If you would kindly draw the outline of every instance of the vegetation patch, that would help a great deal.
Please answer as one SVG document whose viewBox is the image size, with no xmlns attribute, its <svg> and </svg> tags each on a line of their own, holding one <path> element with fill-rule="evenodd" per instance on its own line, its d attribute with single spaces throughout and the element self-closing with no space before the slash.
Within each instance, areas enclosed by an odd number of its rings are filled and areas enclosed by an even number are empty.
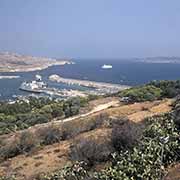
<svg viewBox="0 0 180 180">
<path fill-rule="evenodd" d="M 155 80 L 156 81 L 151 81 L 149 84 L 161 89 L 162 91 L 161 96 L 163 97 L 172 98 L 178 95 L 179 93 L 180 95 L 180 80 L 176 80 L 172 81 L 174 80 L 170 81 L 164 80 L 159 81 Z"/>
<path fill-rule="evenodd" d="M 152 81 L 149 83 L 148 84 L 137 87 L 129 88 L 131 89 L 124 90 L 118 94 L 121 97 L 128 97 L 128 101 L 131 102 L 136 102 L 151 101 L 163 98 L 172 98 L 177 96 L 180 92 L 180 80 L 170 81 L 162 80 L 160 81 Z"/>
<path fill-rule="evenodd" d="M 147 85 L 140 87 L 136 87 L 122 91 L 119 95 L 122 97 L 128 97 L 131 102 L 135 102 L 150 101 L 156 100 L 160 98 L 161 96 L 162 91 L 161 89 L 156 87 L 152 85 L 148 85 L 146 86 Z"/>
<path fill-rule="evenodd" d="M 22 130 L 34 125 L 39 124 L 46 123 L 50 121 L 54 118 L 62 118 L 72 116 L 78 114 L 79 112 L 80 107 L 83 107 L 88 102 L 86 98 L 85 99 L 80 97 L 74 98 L 64 101 L 56 101 L 55 99 L 43 98 L 38 98 L 30 97 L 28 101 L 18 101 L 13 104 L 9 104 L 8 102 L 1 102 L 0 107 L 0 135 L 9 133 L 13 131 Z"/>
</svg>

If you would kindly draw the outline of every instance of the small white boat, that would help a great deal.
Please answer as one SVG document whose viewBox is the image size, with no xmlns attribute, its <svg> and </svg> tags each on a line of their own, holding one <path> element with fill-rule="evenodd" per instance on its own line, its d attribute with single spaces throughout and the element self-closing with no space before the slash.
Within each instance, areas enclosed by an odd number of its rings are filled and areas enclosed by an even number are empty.
<svg viewBox="0 0 180 180">
<path fill-rule="evenodd" d="M 112 65 L 106 64 L 105 64 L 100 68 L 105 69 L 112 69 Z"/>
</svg>

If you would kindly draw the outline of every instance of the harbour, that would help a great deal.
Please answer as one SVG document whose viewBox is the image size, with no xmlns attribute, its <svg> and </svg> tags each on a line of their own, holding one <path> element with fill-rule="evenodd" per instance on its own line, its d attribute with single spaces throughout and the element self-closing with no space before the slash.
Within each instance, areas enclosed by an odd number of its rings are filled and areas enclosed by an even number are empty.
<svg viewBox="0 0 180 180">
<path fill-rule="evenodd" d="M 23 96 L 34 95 L 34 92 L 28 92 L 19 90 L 20 85 L 24 82 L 28 82 L 32 81 L 37 74 L 41 75 L 44 82 L 48 83 L 48 88 L 53 88 L 49 91 L 46 91 L 47 93 L 44 93 L 35 94 L 36 96 L 45 96 L 49 93 L 50 94 L 57 94 L 66 96 L 66 94 L 73 93 L 73 96 L 77 92 L 81 94 L 103 94 L 104 92 L 111 93 L 111 88 L 99 88 L 84 86 L 81 82 L 81 86 L 78 85 L 79 83 L 63 83 L 49 80 L 49 77 L 54 74 L 55 74 L 66 79 L 73 79 L 85 81 L 100 82 L 106 85 L 115 84 L 116 90 L 121 89 L 122 85 L 129 86 L 141 85 L 155 79 L 159 80 L 164 79 L 171 80 L 180 78 L 180 71 L 179 73 L 180 64 L 159 64 L 139 63 L 126 61 L 106 60 L 72 60 L 76 64 L 71 64 L 52 66 L 46 69 L 40 71 L 26 72 L 12 72 L 0 73 L 0 76 L 3 76 L 4 78 L 0 79 L 0 87 L 1 85 L 0 94 L 0 100 L 13 99 L 18 96 Z M 103 69 L 101 68 L 103 64 L 112 64 L 113 68 L 109 69 Z M 19 78 L 5 78 L 8 76 L 14 76 Z M 162 71 L 159 71 L 160 67 Z"/>
<path fill-rule="evenodd" d="M 64 98 L 64 99 L 78 96 L 83 97 L 85 97 L 89 95 L 103 95 L 116 93 L 121 90 L 129 88 L 129 86 L 115 84 L 99 82 L 91 81 L 80 80 L 74 79 L 63 78 L 57 75 L 50 75 L 49 78 L 50 81 L 55 81 L 58 83 L 64 83 L 70 85 L 74 85 L 83 86 L 91 89 L 84 91 L 69 89 L 59 89 L 51 87 L 49 87 L 47 83 L 43 81 L 41 76 L 37 74 L 35 77 L 35 80 L 33 80 L 29 82 L 22 82 L 22 83 L 19 88 L 22 91 L 26 91 L 26 92 L 39 94 L 39 93 L 47 95 L 53 97 L 57 96 L 58 97 Z"/>
</svg>

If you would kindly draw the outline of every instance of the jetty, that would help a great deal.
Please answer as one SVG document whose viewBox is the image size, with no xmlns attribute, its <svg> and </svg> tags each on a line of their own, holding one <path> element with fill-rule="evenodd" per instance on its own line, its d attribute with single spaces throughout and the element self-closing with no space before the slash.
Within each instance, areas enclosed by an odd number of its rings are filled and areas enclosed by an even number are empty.
<svg viewBox="0 0 180 180">
<path fill-rule="evenodd" d="M 115 93 L 122 90 L 130 88 L 130 86 L 123 85 L 119 84 L 114 84 L 110 83 L 100 82 L 85 80 L 81 80 L 69 78 L 64 78 L 58 75 L 54 74 L 49 76 L 49 80 L 54 81 L 59 83 L 63 83 L 71 85 L 76 85 L 92 88 L 96 89 L 96 91 L 107 93 Z"/>
</svg>

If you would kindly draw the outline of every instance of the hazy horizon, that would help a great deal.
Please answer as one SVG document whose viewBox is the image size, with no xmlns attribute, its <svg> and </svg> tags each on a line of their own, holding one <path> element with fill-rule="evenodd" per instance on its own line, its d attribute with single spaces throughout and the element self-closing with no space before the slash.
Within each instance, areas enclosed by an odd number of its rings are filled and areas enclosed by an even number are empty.
<svg viewBox="0 0 180 180">
<path fill-rule="evenodd" d="M 99 0 L 97 1 L 93 0 L 89 1 L 79 0 L 74 1 L 66 0 L 37 0 L 26 1 L 22 0 L 0 0 L 0 19 L 1 23 L 0 40 L 0 51 L 6 51 L 27 55 L 53 57 L 59 58 L 102 59 L 106 59 L 110 58 L 114 59 L 170 56 L 171 57 L 175 56 L 180 57 L 180 43 L 178 36 L 180 29 L 180 1 L 156 0 L 147 1 L 141 0 L 134 1 L 126 0 Z"/>
</svg>

